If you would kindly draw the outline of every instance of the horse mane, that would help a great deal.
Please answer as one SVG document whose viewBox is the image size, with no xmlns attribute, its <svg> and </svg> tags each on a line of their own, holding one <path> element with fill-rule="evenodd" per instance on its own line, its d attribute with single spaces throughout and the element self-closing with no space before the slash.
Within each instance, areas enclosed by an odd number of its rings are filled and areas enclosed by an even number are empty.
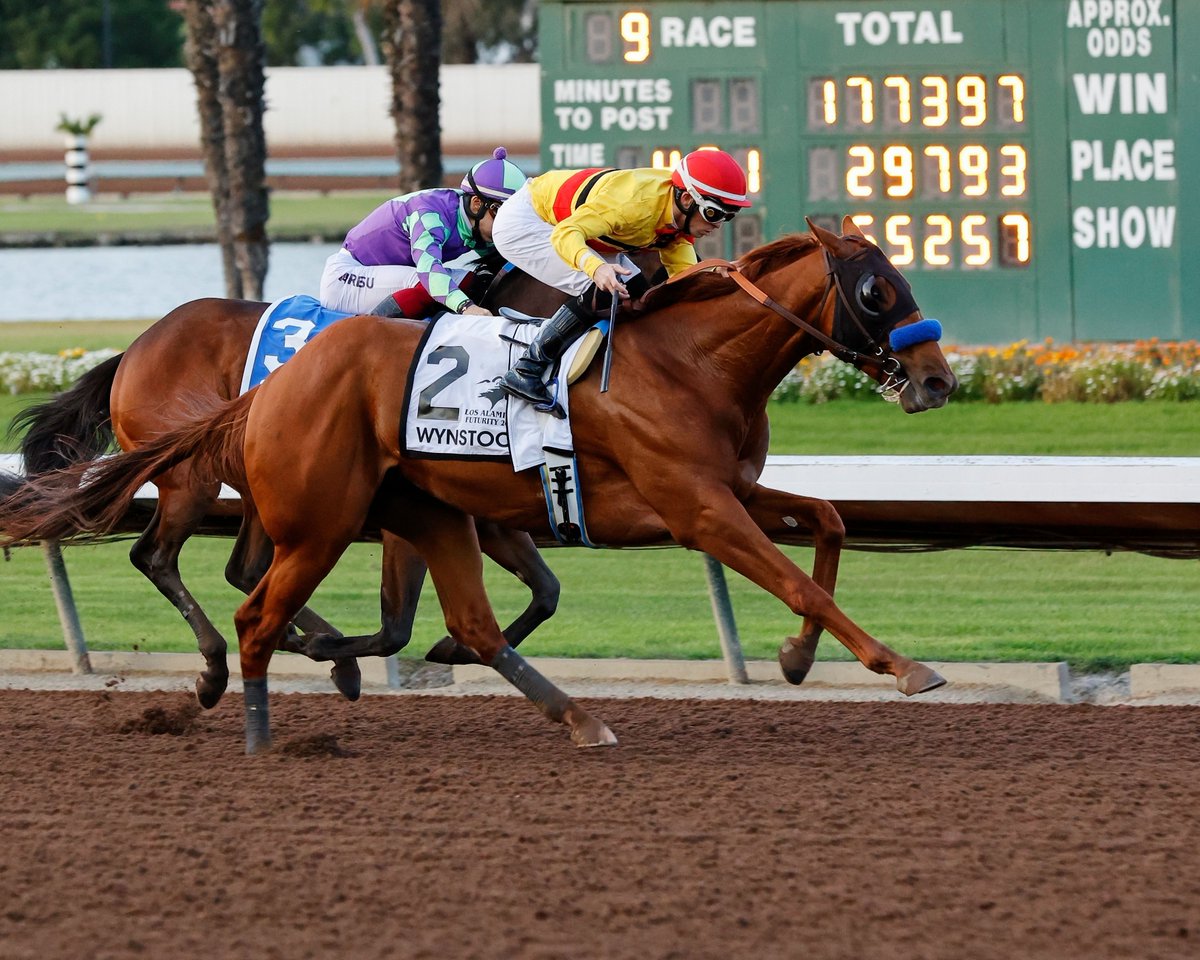
<svg viewBox="0 0 1200 960">
<path fill-rule="evenodd" d="M 755 248 L 736 261 L 741 273 L 752 282 L 792 262 L 820 245 L 815 237 L 808 233 L 788 235 Z M 711 272 L 703 272 L 676 283 L 666 283 L 652 289 L 645 299 L 645 310 L 656 310 L 677 303 L 707 300 L 733 292 L 737 287 L 733 279 Z"/>
</svg>

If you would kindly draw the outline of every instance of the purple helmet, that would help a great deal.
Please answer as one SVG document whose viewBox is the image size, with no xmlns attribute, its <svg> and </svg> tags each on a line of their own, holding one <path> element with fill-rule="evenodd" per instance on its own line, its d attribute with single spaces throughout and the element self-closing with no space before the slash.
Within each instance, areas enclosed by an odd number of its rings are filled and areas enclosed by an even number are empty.
<svg viewBox="0 0 1200 960">
<path fill-rule="evenodd" d="M 502 202 L 518 190 L 526 182 L 526 175 L 513 163 L 505 159 L 507 152 L 504 147 L 497 147 L 493 152 L 492 158 L 477 163 L 470 168 L 461 183 L 461 188 L 465 193 L 478 195 L 486 199 Z"/>
</svg>

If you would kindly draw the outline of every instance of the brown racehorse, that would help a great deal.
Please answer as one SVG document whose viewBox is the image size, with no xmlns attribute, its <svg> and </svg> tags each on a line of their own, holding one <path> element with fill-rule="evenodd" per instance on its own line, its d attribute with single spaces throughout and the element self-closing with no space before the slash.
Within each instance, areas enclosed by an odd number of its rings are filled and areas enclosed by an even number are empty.
<svg viewBox="0 0 1200 960">
<path fill-rule="evenodd" d="M 728 277 L 704 275 L 659 289 L 643 319 L 623 328 L 615 352 L 621 375 L 603 395 L 594 370 L 571 393 L 572 422 L 591 539 L 616 546 L 674 542 L 709 554 L 778 597 L 793 611 L 832 633 L 870 670 L 895 676 L 899 691 L 911 696 L 944 683 L 933 670 L 884 646 L 845 615 L 827 592 L 774 547 L 769 534 L 811 513 L 811 501 L 760 486 L 745 456 L 772 390 L 802 357 L 826 346 L 880 379 L 902 373 L 901 406 L 910 413 L 941 406 L 958 385 L 935 339 L 913 339 L 891 352 L 880 344 L 923 319 L 901 274 L 845 220 L 843 238 L 814 226 L 813 235 L 784 238 L 754 250 L 739 263 L 742 276 L 757 286 L 758 300 Z M 422 553 L 438 591 L 450 634 L 518 687 L 553 720 L 569 725 L 574 742 L 588 746 L 616 742 L 610 731 L 535 671 L 505 642 L 484 592 L 478 540 L 470 517 L 481 516 L 521 529 L 538 529 L 547 521 L 539 479 L 495 462 L 408 459 L 400 452 L 398 431 L 405 377 L 422 331 L 417 324 L 357 316 L 337 324 L 256 390 L 181 429 L 93 469 L 81 486 L 82 469 L 47 479 L 3 503 L 0 525 L 16 543 L 112 528 L 143 481 L 192 456 L 250 492 L 276 550 L 271 566 L 236 615 L 246 702 L 247 752 L 270 747 L 266 676 L 270 658 L 291 619 L 366 523 L 376 523 L 408 540 Z M 786 673 L 790 643 L 780 654 Z"/>
<path fill-rule="evenodd" d="M 21 411 L 14 420 L 14 429 L 25 429 L 20 449 L 30 476 L 100 456 L 116 440 L 123 450 L 131 450 L 188 419 L 196 404 L 237 397 L 247 352 L 266 303 L 209 298 L 185 303 L 151 326 L 121 354 L 93 368 L 66 391 L 46 402 Z M 194 632 L 207 666 L 196 682 L 197 699 L 206 709 L 216 705 L 228 684 L 227 643 L 183 582 L 178 565 L 180 550 L 206 517 L 218 510 L 219 482 L 198 476 L 186 461 L 156 477 L 158 495 L 154 516 L 129 553 L 131 561 L 176 607 Z M 407 543 L 384 531 L 380 631 L 369 637 L 347 638 L 306 606 L 292 620 L 306 634 L 302 638 L 289 631 L 282 648 L 335 662 L 332 678 L 349 700 L 359 696 L 360 676 L 355 656 L 389 656 L 407 645 L 425 573 L 424 563 Z M 504 633 L 514 647 L 555 612 L 560 586 L 527 535 L 481 520 L 478 533 L 486 555 L 524 581 L 533 594 L 530 604 Z M 229 583 L 249 594 L 270 563 L 272 547 L 253 511 L 246 513 L 225 572 Z M 481 300 L 490 308 L 508 306 L 539 315 L 550 315 L 566 296 L 516 270 L 499 276 Z M 462 662 L 475 659 L 445 638 L 429 652 L 431 661 Z"/>
</svg>

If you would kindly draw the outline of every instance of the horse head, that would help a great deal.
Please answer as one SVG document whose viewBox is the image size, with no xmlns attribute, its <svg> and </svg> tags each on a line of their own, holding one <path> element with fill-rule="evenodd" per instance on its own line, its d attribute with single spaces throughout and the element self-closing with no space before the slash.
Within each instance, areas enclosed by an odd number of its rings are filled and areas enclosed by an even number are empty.
<svg viewBox="0 0 1200 960">
<path fill-rule="evenodd" d="M 832 338 L 848 352 L 845 358 L 883 386 L 886 395 L 898 401 L 907 414 L 943 406 L 959 384 L 938 343 L 941 331 L 939 322 L 924 318 L 906 279 L 877 245 L 868 241 L 849 216 L 843 219 L 841 237 L 807 220 L 809 228 L 825 252 L 828 271 L 827 290 L 837 292 L 833 299 Z"/>
</svg>

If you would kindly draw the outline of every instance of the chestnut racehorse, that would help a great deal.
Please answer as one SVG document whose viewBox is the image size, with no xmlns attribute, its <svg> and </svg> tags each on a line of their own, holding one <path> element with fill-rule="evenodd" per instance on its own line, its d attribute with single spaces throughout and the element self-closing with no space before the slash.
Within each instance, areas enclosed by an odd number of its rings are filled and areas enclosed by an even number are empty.
<svg viewBox="0 0 1200 960">
<path fill-rule="evenodd" d="M 810 224 L 813 234 L 787 237 L 751 251 L 738 264 L 752 295 L 732 277 L 704 274 L 659 288 L 641 321 L 624 325 L 616 342 L 613 389 L 601 395 L 595 370 L 572 389 L 572 426 L 591 539 L 617 547 L 673 541 L 716 558 L 782 600 L 794 613 L 831 632 L 870 670 L 895 676 L 899 691 L 910 696 L 944 683 L 933 670 L 886 647 L 850 619 L 823 588 L 774 547 L 769 534 L 814 515 L 813 501 L 760 486 L 748 454 L 772 390 L 802 357 L 825 347 L 898 390 L 901 406 L 909 413 L 942 406 L 958 384 L 902 276 L 846 219 L 841 237 Z M 366 523 L 375 523 L 410 541 L 426 559 L 451 635 L 513 683 L 582 747 L 616 742 L 610 731 L 534 670 L 505 642 L 484 592 L 479 545 L 471 516 L 480 516 L 520 529 L 539 529 L 546 521 L 542 488 L 533 470 L 516 474 L 502 462 L 408 459 L 400 451 L 399 425 L 405 382 L 422 331 L 419 324 L 357 316 L 336 324 L 257 389 L 213 413 L 99 467 L 51 477 L 3 503 L 0 525 L 14 542 L 58 538 L 80 531 L 104 531 L 118 521 L 141 482 L 190 457 L 249 492 L 276 550 L 269 569 L 236 614 L 246 705 L 247 752 L 270 747 L 266 674 L 270 658 L 293 617 Z M 779 654 L 786 674 L 797 670 L 790 641 Z"/>
<path fill-rule="evenodd" d="M 209 298 L 183 304 L 149 327 L 123 353 L 95 367 L 57 397 L 17 413 L 12 428 L 25 430 L 20 447 L 28 477 L 98 457 L 116 440 L 123 450 L 131 450 L 188 419 L 196 404 L 237 397 L 252 336 L 267 303 Z M 228 684 L 227 642 L 182 581 L 178 563 L 180 550 L 206 517 L 218 510 L 219 481 L 200 477 L 185 461 L 155 478 L 158 494 L 153 518 L 130 550 L 130 560 L 180 612 L 193 631 L 207 666 L 196 682 L 197 699 L 206 709 L 216 705 Z M 354 656 L 389 656 L 407 645 L 425 573 L 423 560 L 405 541 L 383 532 L 382 629 L 370 637 L 347 638 L 306 606 L 292 620 L 306 634 L 302 639 L 289 630 L 282 648 L 334 662 L 333 681 L 350 700 L 360 695 L 360 672 Z M 504 633 L 514 647 L 556 610 L 560 586 L 526 534 L 481 520 L 478 533 L 486 555 L 524 581 L 533 594 L 529 606 Z M 229 583 L 248 594 L 270 564 L 272 547 L 253 511 L 246 512 L 225 573 Z M 548 317 L 566 296 L 516 270 L 499 276 L 482 299 L 489 308 L 508 306 Z M 428 653 L 432 661 L 453 663 L 476 659 L 445 638 Z"/>
</svg>

